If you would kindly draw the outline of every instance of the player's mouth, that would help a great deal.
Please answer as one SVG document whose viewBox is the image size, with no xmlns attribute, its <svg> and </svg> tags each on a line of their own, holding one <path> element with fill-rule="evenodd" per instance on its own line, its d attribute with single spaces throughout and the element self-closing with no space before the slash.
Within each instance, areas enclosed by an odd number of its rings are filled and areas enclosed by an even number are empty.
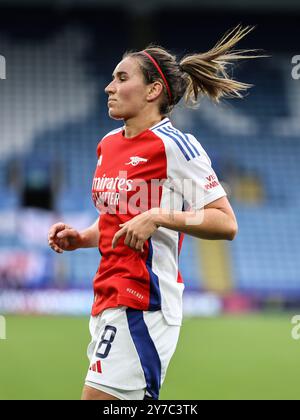
<svg viewBox="0 0 300 420">
<path fill-rule="evenodd" d="M 108 99 L 108 105 L 110 105 L 115 102 L 116 102 L 116 99 Z"/>
</svg>

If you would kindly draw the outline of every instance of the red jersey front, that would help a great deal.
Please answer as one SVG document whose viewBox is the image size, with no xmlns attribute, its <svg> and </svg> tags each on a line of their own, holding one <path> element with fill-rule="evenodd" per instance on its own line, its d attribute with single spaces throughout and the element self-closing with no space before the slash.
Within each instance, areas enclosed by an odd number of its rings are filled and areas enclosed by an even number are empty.
<svg viewBox="0 0 300 420">
<path fill-rule="evenodd" d="M 177 325 L 181 323 L 183 285 L 178 268 L 178 260 L 183 234 L 161 227 L 144 243 L 144 252 L 138 252 L 124 245 L 125 236 L 121 237 L 116 248 L 112 250 L 112 240 L 116 232 L 120 229 L 119 225 L 129 220 L 142 212 L 154 207 L 171 208 L 182 211 L 184 200 L 191 201 L 178 186 L 178 179 L 191 178 L 203 192 L 203 200 L 194 204 L 201 207 L 225 194 L 210 166 L 210 162 L 204 150 L 194 137 L 182 133 L 174 128 L 167 117 L 162 122 L 132 138 L 125 138 L 122 128 L 113 131 L 103 138 L 97 149 L 98 161 L 92 187 L 93 200 L 100 213 L 99 224 L 100 237 L 98 246 L 102 257 L 94 281 L 95 299 L 91 315 L 96 315 L 106 308 L 122 305 L 141 310 L 162 310 L 166 319 L 170 324 Z"/>
</svg>

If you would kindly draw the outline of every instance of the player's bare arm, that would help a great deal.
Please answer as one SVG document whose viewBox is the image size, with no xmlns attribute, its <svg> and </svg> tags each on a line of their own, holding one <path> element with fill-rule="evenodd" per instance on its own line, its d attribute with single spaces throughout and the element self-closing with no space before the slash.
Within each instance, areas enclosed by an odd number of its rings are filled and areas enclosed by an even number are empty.
<svg viewBox="0 0 300 420">
<path fill-rule="evenodd" d="M 121 228 L 115 235 L 112 242 L 112 247 L 115 248 L 120 237 L 125 236 L 124 244 L 138 251 L 143 251 L 143 243 L 161 226 L 173 230 L 188 234 L 195 237 L 203 239 L 216 239 L 233 240 L 236 235 L 238 228 L 236 218 L 228 200 L 225 196 L 209 204 L 202 209 L 203 213 L 201 217 L 201 223 L 197 224 L 189 224 L 188 219 L 192 220 L 196 216 L 196 211 L 181 212 L 183 211 L 169 211 L 161 209 L 152 209 L 137 216 L 125 223 L 120 225 Z"/>
<path fill-rule="evenodd" d="M 98 227 L 99 218 L 97 218 L 93 225 L 89 227 L 81 232 L 66 224 L 61 222 L 55 224 L 49 229 L 48 240 L 49 245 L 54 251 L 58 253 L 62 253 L 65 251 L 71 251 L 75 250 L 79 248 L 85 248 L 98 247 L 99 239 L 100 235 Z"/>
<path fill-rule="evenodd" d="M 224 196 L 206 205 L 202 210 L 196 211 L 189 211 L 185 212 L 177 211 L 173 212 L 165 211 L 161 211 L 158 213 L 150 210 L 150 216 L 157 225 L 173 230 L 179 231 L 201 239 L 206 239 L 233 240 L 237 233 L 238 227 L 236 218 L 228 199 Z M 188 223 L 191 221 L 196 220 L 197 213 L 199 214 L 201 222 L 199 223 Z"/>
</svg>

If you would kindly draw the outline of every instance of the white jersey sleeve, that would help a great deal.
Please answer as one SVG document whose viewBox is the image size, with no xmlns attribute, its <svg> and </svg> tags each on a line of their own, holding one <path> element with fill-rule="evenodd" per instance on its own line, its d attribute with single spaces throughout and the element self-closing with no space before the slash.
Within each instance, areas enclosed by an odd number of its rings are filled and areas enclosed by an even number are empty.
<svg viewBox="0 0 300 420">
<path fill-rule="evenodd" d="M 211 162 L 207 154 L 201 145 L 193 135 L 182 133 L 171 125 L 167 124 L 162 127 L 158 131 L 160 136 L 164 141 L 167 158 L 167 169 L 168 177 L 174 188 L 177 193 L 181 194 L 185 203 L 184 208 L 186 210 L 190 209 L 197 210 L 202 208 L 206 205 L 226 195 L 226 193 L 220 183 L 211 165 Z"/>
<path fill-rule="evenodd" d="M 185 134 L 186 142 L 190 144 L 190 148 L 195 156 L 188 160 L 181 153 L 177 158 L 180 162 L 178 170 L 181 180 L 180 186 L 182 189 L 182 194 L 184 199 L 187 203 L 189 208 L 195 210 L 199 209 L 212 202 L 226 195 L 226 193 L 219 181 L 217 176 L 212 167 L 210 159 L 205 151 L 195 137 L 189 134 Z"/>
</svg>

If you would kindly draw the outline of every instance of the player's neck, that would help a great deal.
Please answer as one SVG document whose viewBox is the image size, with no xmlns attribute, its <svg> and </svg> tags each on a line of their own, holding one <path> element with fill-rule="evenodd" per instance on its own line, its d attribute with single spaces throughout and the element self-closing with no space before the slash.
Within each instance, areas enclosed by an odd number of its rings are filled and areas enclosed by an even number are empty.
<svg viewBox="0 0 300 420">
<path fill-rule="evenodd" d="M 153 126 L 161 121 L 164 117 L 156 113 L 155 114 L 141 117 L 138 116 L 131 119 L 129 119 L 125 121 L 124 132 L 124 136 L 127 138 L 135 137 L 135 136 Z"/>
</svg>

